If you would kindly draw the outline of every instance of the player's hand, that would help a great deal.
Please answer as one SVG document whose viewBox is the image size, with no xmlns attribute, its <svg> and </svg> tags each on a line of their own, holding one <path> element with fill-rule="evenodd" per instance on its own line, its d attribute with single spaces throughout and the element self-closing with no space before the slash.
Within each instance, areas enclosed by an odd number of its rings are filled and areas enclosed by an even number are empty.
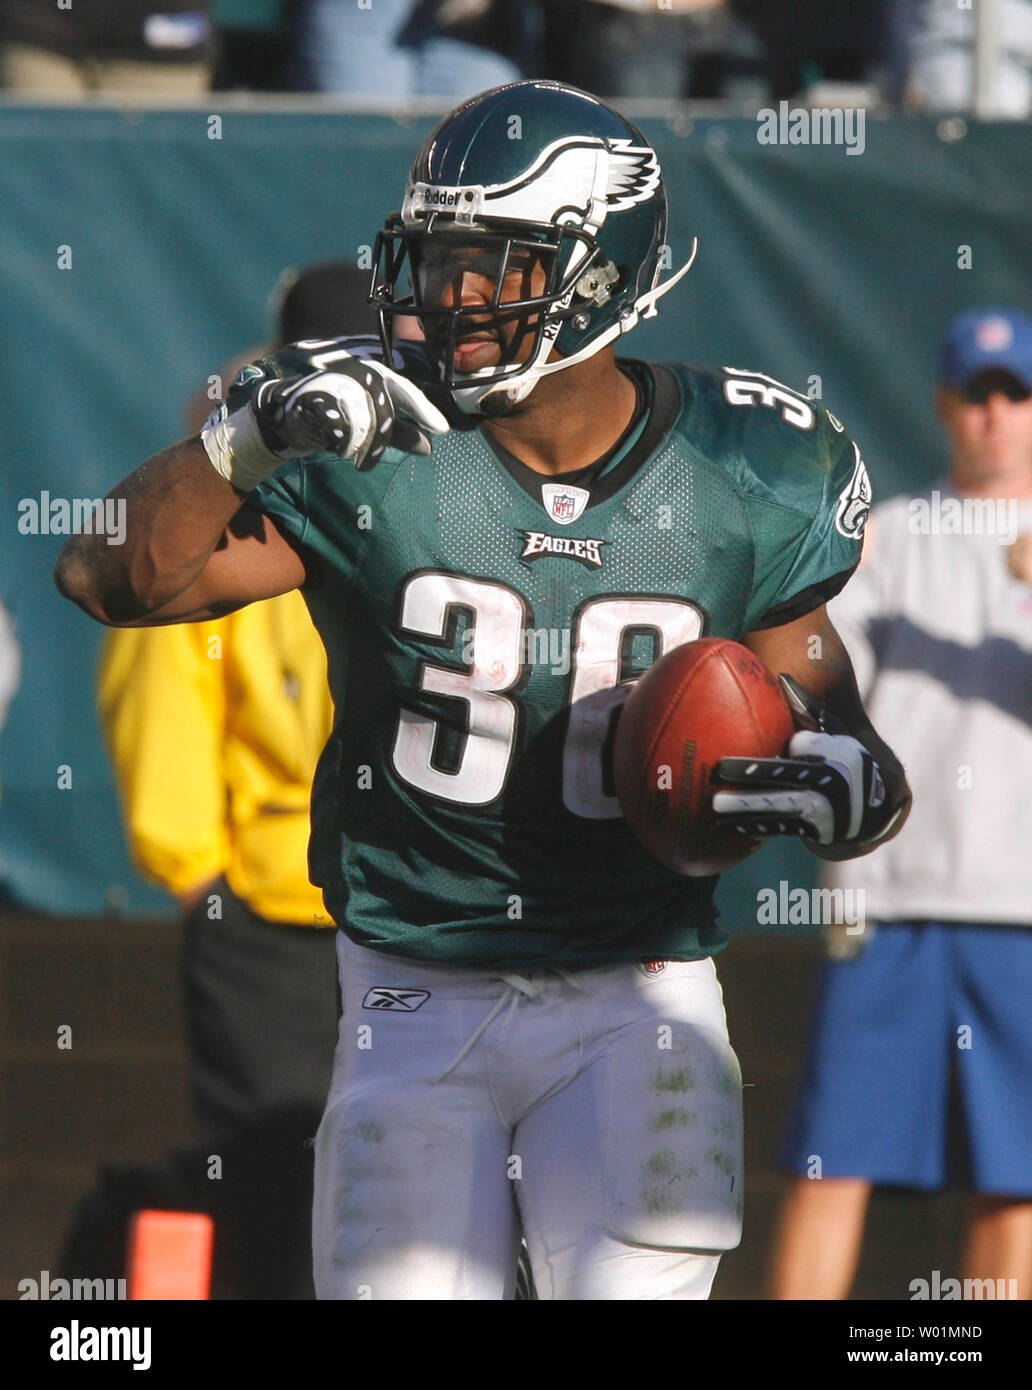
<svg viewBox="0 0 1032 1390">
<path fill-rule="evenodd" d="M 332 369 L 287 379 L 262 382 L 250 403 L 263 443 L 280 461 L 317 452 L 335 453 L 342 458 L 352 458 L 360 471 L 374 468 L 388 445 L 424 457 L 432 452 L 427 432 L 446 433 L 450 424 L 419 388 L 395 371 L 376 361 L 354 357 L 335 362 Z M 401 419 L 398 412 L 404 411 L 411 420 Z"/>
<path fill-rule="evenodd" d="M 719 835 L 745 838 L 778 835 L 797 835 L 814 847 L 836 846 L 855 853 L 883 837 L 893 819 L 886 811 L 886 791 L 881 771 L 873 755 L 854 737 L 844 731 L 828 732 L 823 713 L 810 695 L 789 677 L 780 677 L 798 725 L 803 725 L 790 741 L 787 756 L 779 758 L 724 758 L 715 765 L 712 781 L 722 789 L 715 792 L 712 803 Z"/>
<path fill-rule="evenodd" d="M 254 489 L 284 461 L 323 451 L 354 460 L 356 467 L 365 471 L 375 466 L 388 445 L 426 457 L 432 449 L 426 432 L 445 433 L 450 428 L 447 420 L 418 387 L 397 372 L 376 361 L 337 353 L 332 370 L 319 370 L 284 378 L 277 376 L 262 381 L 235 411 L 222 401 L 201 430 L 200 439 L 215 469 L 243 492 Z M 255 373 L 263 369 L 263 360 L 253 365 Z M 402 410 L 410 419 L 400 419 Z"/>
<path fill-rule="evenodd" d="M 820 846 L 861 844 L 877 836 L 884 823 L 885 788 L 880 769 L 870 752 L 853 736 L 801 731 L 792 736 L 787 757 L 755 759 L 738 757 L 721 759 L 714 768 L 713 782 L 726 789 L 715 792 L 713 799 L 718 834 L 747 837 L 798 835 Z"/>
</svg>

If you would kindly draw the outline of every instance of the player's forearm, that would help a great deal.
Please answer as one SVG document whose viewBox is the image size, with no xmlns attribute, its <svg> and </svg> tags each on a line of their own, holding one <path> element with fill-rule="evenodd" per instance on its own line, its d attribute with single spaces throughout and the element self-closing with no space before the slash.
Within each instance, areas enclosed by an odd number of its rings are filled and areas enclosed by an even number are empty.
<svg viewBox="0 0 1032 1390">
<path fill-rule="evenodd" d="M 198 578 L 223 535 L 227 524 L 243 503 L 244 495 L 214 469 L 198 437 L 179 442 L 148 460 L 107 494 L 110 498 L 124 501 L 126 522 L 123 545 L 109 545 L 107 535 L 76 534 L 63 547 L 55 569 L 55 582 L 62 593 L 99 621 L 118 623 L 141 618 L 180 595 Z"/>
<path fill-rule="evenodd" d="M 806 703 L 817 721 L 826 720 L 829 732 L 849 734 L 865 748 L 877 764 L 884 787 L 884 828 L 867 840 L 861 837 L 823 845 L 808 841 L 808 847 L 816 856 L 830 860 L 843 860 L 862 856 L 897 835 L 908 817 L 912 797 L 904 769 L 894 752 L 873 728 L 858 691 L 855 676 L 849 656 L 824 606 L 784 627 L 748 634 L 746 643 L 774 673 L 790 676 L 806 694 Z"/>
<path fill-rule="evenodd" d="M 863 705 L 849 658 L 834 635 L 834 640 L 825 643 L 827 658 L 817 670 L 811 671 L 809 689 L 822 703 L 830 728 L 849 734 L 866 748 L 878 765 L 884 787 L 884 806 L 887 819 L 887 828 L 870 843 L 852 841 L 824 846 L 812 843 L 807 846 L 815 855 L 826 860 L 838 861 L 860 857 L 899 834 L 909 814 L 912 796 L 903 766 L 892 749 L 875 730 Z"/>
<path fill-rule="evenodd" d="M 822 700 L 829 715 L 868 750 L 877 762 L 885 787 L 885 805 L 890 808 L 906 807 L 885 839 L 891 839 L 902 827 L 909 812 L 911 793 L 903 766 L 892 749 L 873 727 L 860 697 L 851 663 L 829 622 L 825 630 L 825 647 L 827 658 L 817 679 L 811 678 L 812 692 Z M 852 857 L 822 852 L 824 858 Z"/>
<path fill-rule="evenodd" d="M 879 736 L 862 709 L 849 698 L 838 704 L 833 697 L 826 699 L 827 708 L 841 723 L 847 732 L 865 747 L 877 763 L 884 785 L 884 805 L 888 821 L 886 829 L 872 842 L 859 845 L 852 843 L 824 846 L 811 844 L 807 847 L 820 858 L 836 861 L 860 857 L 894 838 L 903 827 L 911 810 L 912 795 L 903 766 L 889 745 Z"/>
</svg>

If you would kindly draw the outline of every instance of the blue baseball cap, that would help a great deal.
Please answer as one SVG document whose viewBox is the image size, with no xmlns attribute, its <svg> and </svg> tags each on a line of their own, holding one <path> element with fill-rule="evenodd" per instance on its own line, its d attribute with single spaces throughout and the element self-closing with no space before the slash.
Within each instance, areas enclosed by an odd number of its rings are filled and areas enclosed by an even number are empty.
<svg viewBox="0 0 1032 1390">
<path fill-rule="evenodd" d="M 1032 319 L 1012 310 L 990 308 L 968 312 L 955 319 L 947 332 L 942 348 L 939 379 L 947 385 L 959 389 L 981 372 L 992 369 L 1005 370 L 1014 375 L 1027 390 L 1032 390 Z"/>
</svg>

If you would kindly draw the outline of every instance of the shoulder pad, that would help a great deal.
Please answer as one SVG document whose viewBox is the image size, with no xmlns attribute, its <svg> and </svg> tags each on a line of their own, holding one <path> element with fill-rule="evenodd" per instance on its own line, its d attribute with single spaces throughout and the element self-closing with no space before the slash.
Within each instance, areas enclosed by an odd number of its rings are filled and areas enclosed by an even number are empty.
<svg viewBox="0 0 1032 1390">
<path fill-rule="evenodd" d="M 849 492 L 843 503 L 843 524 L 852 531 L 857 517 L 844 515 L 853 501 L 852 513 L 866 512 L 870 502 L 870 488 L 859 451 L 842 424 L 825 406 L 763 373 L 728 367 L 716 369 L 675 366 L 687 391 L 683 424 L 693 448 L 733 476 L 737 486 L 766 500 L 809 513 L 819 499 Z"/>
</svg>

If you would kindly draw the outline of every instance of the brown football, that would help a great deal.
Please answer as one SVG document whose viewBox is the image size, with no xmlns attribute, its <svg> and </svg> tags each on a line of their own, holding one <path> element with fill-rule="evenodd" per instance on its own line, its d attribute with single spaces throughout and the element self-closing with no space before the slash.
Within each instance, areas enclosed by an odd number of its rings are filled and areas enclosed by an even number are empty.
<svg viewBox="0 0 1032 1390">
<path fill-rule="evenodd" d="M 621 711 L 613 747 L 614 786 L 626 821 L 643 846 L 663 864 L 680 873 L 694 876 L 717 873 L 744 859 L 762 843 L 762 839 L 718 840 L 714 833 L 711 776 L 715 763 L 726 756 L 776 757 L 785 754 L 796 726 L 779 681 L 753 653 L 733 640 L 711 637 L 681 645 L 661 658 L 635 684 Z"/>
</svg>

